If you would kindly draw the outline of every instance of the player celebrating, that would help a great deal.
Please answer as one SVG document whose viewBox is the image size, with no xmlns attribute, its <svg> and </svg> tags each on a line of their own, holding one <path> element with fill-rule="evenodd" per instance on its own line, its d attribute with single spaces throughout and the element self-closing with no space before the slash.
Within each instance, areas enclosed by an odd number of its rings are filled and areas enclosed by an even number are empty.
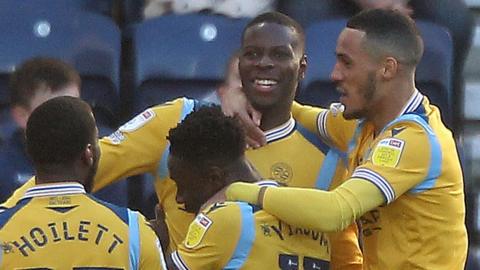
<svg viewBox="0 0 480 270">
<path fill-rule="evenodd" d="M 1 254 L 0 269 L 160 269 L 167 269 L 162 266 L 162 252 L 154 232 L 147 226 L 144 218 L 141 214 L 97 200 L 85 193 L 90 191 L 100 154 L 97 142 L 98 132 L 92 112 L 88 104 L 78 98 L 65 96 L 52 99 L 44 103 L 34 110 L 28 120 L 26 130 L 26 138 L 27 150 L 33 161 L 36 173 L 35 181 L 36 185 L 28 189 L 16 206 L 0 213 L 0 224 Z"/>
<path fill-rule="evenodd" d="M 423 44 L 412 20 L 394 11 L 370 10 L 361 13 L 350 19 L 338 39 L 336 51 L 337 61 L 331 76 L 337 84 L 345 110 L 342 115 L 332 111 L 321 111 L 315 118 L 320 136 L 330 143 L 348 151 L 350 179 L 331 192 L 289 188 L 269 188 L 260 190 L 258 186 L 235 182 L 227 192 L 229 198 L 243 200 L 261 205 L 266 210 L 289 224 L 325 231 L 340 230 L 357 219 L 361 219 L 364 245 L 365 269 L 463 269 L 467 252 L 467 234 L 464 222 L 465 210 L 462 173 L 452 133 L 442 123 L 440 113 L 415 87 L 414 78 L 415 68 L 422 56 Z M 348 121 L 344 119 L 360 119 L 356 121 Z M 353 134 L 353 138 L 349 139 L 348 134 Z"/>
<path fill-rule="evenodd" d="M 262 210 L 241 202 L 221 202 L 208 205 L 191 223 L 185 240 L 171 256 L 174 266 L 170 269 L 327 269 L 329 260 L 328 243 L 326 235 L 315 231 L 289 226 Z M 213 196 L 223 193 L 223 188 L 234 181 L 241 179 L 252 182 L 260 180 L 259 176 L 246 159 L 244 147 L 245 143 L 244 134 L 234 119 L 225 116 L 219 107 L 204 107 L 188 116 L 175 128 L 170 131 L 168 138 L 171 144 L 168 163 L 171 177 L 176 183 L 178 188 L 176 197 L 179 203 L 184 203 L 187 210 L 196 214 L 202 205 Z M 259 183 L 260 186 L 273 185 L 267 181 Z"/>
</svg>

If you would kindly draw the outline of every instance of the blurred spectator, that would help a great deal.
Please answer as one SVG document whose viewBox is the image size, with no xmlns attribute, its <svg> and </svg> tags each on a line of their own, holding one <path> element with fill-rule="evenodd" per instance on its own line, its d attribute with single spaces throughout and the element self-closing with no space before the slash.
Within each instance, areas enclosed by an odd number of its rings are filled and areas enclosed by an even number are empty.
<svg viewBox="0 0 480 270">
<path fill-rule="evenodd" d="M 20 186 L 34 174 L 32 165 L 30 160 L 27 156 L 25 148 L 25 130 L 27 121 L 32 111 L 41 104 L 50 99 L 59 96 L 70 96 L 79 97 L 81 81 L 79 74 L 70 66 L 58 60 L 46 58 L 34 58 L 21 64 L 11 76 L 9 88 L 10 92 L 11 116 L 17 127 L 16 131 L 6 138 L 5 142 L 0 149 L 0 166 L 2 169 L 0 177 L 0 201 L 6 200 L 16 188 Z"/>
<path fill-rule="evenodd" d="M 276 0 L 147 0 L 144 10 L 144 18 L 151 18 L 157 16 L 164 15 L 169 13 L 180 14 L 192 13 L 204 11 L 208 11 L 215 14 L 221 14 L 232 18 L 253 17 L 265 12 L 274 10 L 276 5 Z"/>
<path fill-rule="evenodd" d="M 471 46 L 474 26 L 474 18 L 463 0 L 340 0 L 324 0 L 320 1 L 314 0 L 299 0 L 295 1 L 285 0 L 281 0 L 278 4 L 278 10 L 290 15 L 306 27 L 309 23 L 323 19 L 339 17 L 350 17 L 361 10 L 369 8 L 390 8 L 399 10 L 410 15 L 415 19 L 420 19 L 432 22 L 438 24 L 447 28 L 452 36 L 454 47 L 453 88 L 456 93 L 460 93 L 463 88 L 463 69 L 465 61 Z M 459 104 L 456 99 L 456 106 L 458 110 Z M 454 97 L 459 97 L 460 95 L 454 93 Z"/>
</svg>

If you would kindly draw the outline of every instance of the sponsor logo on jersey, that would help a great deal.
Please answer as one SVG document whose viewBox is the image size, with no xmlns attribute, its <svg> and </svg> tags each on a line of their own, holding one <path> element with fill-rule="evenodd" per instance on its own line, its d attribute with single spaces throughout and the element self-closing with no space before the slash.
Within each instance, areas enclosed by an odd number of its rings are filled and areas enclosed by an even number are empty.
<svg viewBox="0 0 480 270">
<path fill-rule="evenodd" d="M 272 179 L 284 184 L 288 183 L 292 178 L 293 176 L 293 170 L 291 166 L 287 164 L 282 162 L 274 163 L 271 167 L 271 177 Z"/>
<path fill-rule="evenodd" d="M 108 140 L 109 139 L 111 143 L 115 144 L 119 144 L 123 141 L 125 140 L 125 136 L 123 134 L 120 130 L 118 130 L 108 136 Z"/>
<path fill-rule="evenodd" d="M 6 255 L 14 252 L 13 245 L 7 242 L 2 242 L 0 239 L 0 266 L 1 266 L 4 254 Z"/>
<path fill-rule="evenodd" d="M 374 149 L 372 156 L 372 164 L 388 167 L 392 167 L 393 168 L 397 166 L 401 157 L 404 148 L 405 142 L 402 140 L 395 138 L 388 138 L 380 141 Z"/>
<path fill-rule="evenodd" d="M 124 132 L 131 132 L 136 130 L 143 126 L 150 121 L 155 117 L 155 112 L 151 109 L 147 109 L 147 110 L 138 115 L 123 125 L 119 128 L 119 131 Z"/>
<path fill-rule="evenodd" d="M 199 214 L 195 219 L 190 225 L 189 228 L 185 242 L 185 246 L 188 248 L 194 248 L 200 244 L 205 235 L 207 231 L 213 223 L 208 217 L 203 214 Z"/>
</svg>

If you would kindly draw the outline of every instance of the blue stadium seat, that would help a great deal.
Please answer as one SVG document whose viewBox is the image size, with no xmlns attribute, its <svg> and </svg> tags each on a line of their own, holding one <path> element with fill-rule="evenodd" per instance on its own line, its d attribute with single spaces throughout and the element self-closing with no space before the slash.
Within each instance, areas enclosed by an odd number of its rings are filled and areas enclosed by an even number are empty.
<svg viewBox="0 0 480 270">
<path fill-rule="evenodd" d="M 338 100 L 339 95 L 335 89 L 335 85 L 330 81 L 330 74 L 335 64 L 335 50 L 337 38 L 346 24 L 346 19 L 336 19 L 317 22 L 310 25 L 306 30 L 306 49 L 308 56 L 308 66 L 306 76 L 297 94 L 297 100 L 303 103 L 322 106 L 327 106 L 332 102 Z M 424 43 L 425 48 L 423 57 L 417 68 L 416 75 L 416 80 L 417 88 L 423 93 L 428 96 L 432 103 L 440 107 L 446 124 L 451 126 L 452 118 L 452 86 L 451 79 L 452 75 L 453 47 L 451 37 L 447 30 L 435 24 L 422 21 L 417 21 L 417 25 L 421 33 Z"/>
<path fill-rule="evenodd" d="M 12 124 L 8 112 L 9 97 L 7 88 L 9 75 L 17 65 L 30 58 L 39 56 L 57 58 L 69 63 L 78 70 L 82 78 L 82 97 L 92 105 L 102 136 L 110 133 L 117 123 L 116 118 L 119 111 L 119 86 L 121 34 L 118 28 L 111 19 L 102 15 L 80 11 L 68 5 L 70 1 L 42 0 L 25 0 L 19 1 L 1 0 L 0 5 L 0 31 L 2 38 L 0 45 L 0 96 L 1 113 L 0 117 L 2 132 L 15 132 L 16 126 Z M 10 181 L 9 185 L 14 187 L 20 184 L 33 173 L 31 166 L 23 153 L 23 148 L 7 143 L 0 148 L 0 185 L 5 185 Z M 127 183 L 123 181 L 118 184 L 107 187 L 98 194 L 100 198 L 126 207 L 128 201 Z M 12 134 L 3 134 L 10 140 Z M 10 2 L 16 5 L 6 5 Z M 60 2 L 65 2 L 63 7 Z"/>
<path fill-rule="evenodd" d="M 117 0 L 2 0 L 0 3 L 0 10 L 5 10 L 5 11 L 18 9 L 25 10 L 32 9 L 30 10 L 41 9 L 47 9 L 51 12 L 68 12 L 72 11 L 79 12 L 77 11 L 89 12 L 111 16 L 114 3 Z"/>
<path fill-rule="evenodd" d="M 58 58 L 71 64 L 80 72 L 82 79 L 82 97 L 86 100 L 98 111 L 102 114 L 100 118 L 114 122 L 119 110 L 119 84 L 121 35 L 119 29 L 109 18 L 96 14 L 65 10 L 53 10 L 45 6 L 34 8 L 26 6 L 17 9 L 13 8 L 7 10 L 2 9 L 0 4 L 0 31 L 3 41 L 0 45 L 0 101 L 2 105 L 8 104 L 8 93 L 7 88 L 8 76 L 18 64 L 29 58 L 40 56 Z M 30 1 L 15 1 L 18 2 L 36 2 L 36 0 Z"/>
<path fill-rule="evenodd" d="M 134 111 L 138 112 L 149 106 L 173 99 L 180 96 L 187 96 L 200 99 L 212 93 L 223 79 L 230 56 L 239 48 L 242 31 L 247 22 L 247 19 L 232 19 L 222 16 L 198 14 L 190 14 L 186 15 L 167 15 L 147 20 L 136 26 L 133 32 L 133 45 L 135 61 L 134 68 L 135 83 Z"/>
</svg>

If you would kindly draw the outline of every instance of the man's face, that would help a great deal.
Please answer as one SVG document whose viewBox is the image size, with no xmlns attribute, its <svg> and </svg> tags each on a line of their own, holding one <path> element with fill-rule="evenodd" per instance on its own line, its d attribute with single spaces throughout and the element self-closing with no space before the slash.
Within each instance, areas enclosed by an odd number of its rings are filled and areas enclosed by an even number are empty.
<svg viewBox="0 0 480 270">
<path fill-rule="evenodd" d="M 191 164 L 180 159 L 172 155 L 170 155 L 168 159 L 168 165 L 170 177 L 177 185 L 176 201 L 180 204 L 184 204 L 184 210 L 190 213 L 198 213 L 203 203 L 205 203 L 213 194 L 210 190 L 208 182 L 200 172 Z"/>
<path fill-rule="evenodd" d="M 80 97 L 80 89 L 78 85 L 72 83 L 57 91 L 53 92 L 47 88 L 38 89 L 30 101 L 29 107 L 27 108 L 23 106 L 16 106 L 17 110 L 14 110 L 13 115 L 14 113 L 14 118 L 20 128 L 24 129 L 26 128 L 26 124 L 30 115 L 38 106 L 47 101 L 53 98 L 60 96 L 65 96 Z"/>
<path fill-rule="evenodd" d="M 303 45 L 300 43 L 299 36 L 292 28 L 274 23 L 261 23 L 252 26 L 246 30 L 243 41 L 239 59 L 239 70 L 244 92 L 249 100 L 256 109 L 267 109 L 281 102 L 282 104 L 293 100 L 298 83 L 306 68 L 306 64 L 303 52 Z"/>
<path fill-rule="evenodd" d="M 336 54 L 337 61 L 331 75 L 331 79 L 337 84 L 337 90 L 341 93 L 340 102 L 345 106 L 344 117 L 347 119 L 356 119 L 363 118 L 368 116 L 377 95 L 378 94 L 376 73 L 379 66 L 372 58 L 365 49 L 363 44 L 365 37 L 365 32 L 349 28 L 345 28 L 341 33 L 337 41 Z"/>
</svg>

